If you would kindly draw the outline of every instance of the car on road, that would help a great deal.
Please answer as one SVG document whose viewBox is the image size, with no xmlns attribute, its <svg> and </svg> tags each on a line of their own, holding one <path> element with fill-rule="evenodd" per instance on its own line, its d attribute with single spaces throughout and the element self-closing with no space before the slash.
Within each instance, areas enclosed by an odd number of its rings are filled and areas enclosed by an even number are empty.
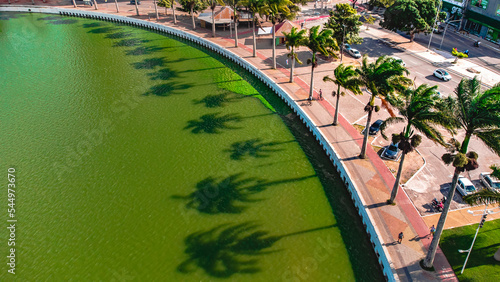
<svg viewBox="0 0 500 282">
<path fill-rule="evenodd" d="M 396 61 L 400 62 L 400 64 L 404 67 L 406 67 L 406 63 L 400 58 L 395 56 L 391 56 L 391 58 L 392 58 Z"/>
<path fill-rule="evenodd" d="M 130 3 L 131 5 L 135 5 L 135 0 L 131 0 Z M 137 5 L 140 5 L 142 3 L 139 1 L 137 1 Z"/>
<path fill-rule="evenodd" d="M 399 156 L 400 150 L 398 147 L 399 143 L 394 144 L 391 142 L 392 143 L 388 146 L 384 148 L 384 150 L 381 155 L 383 159 L 384 158 L 392 160 L 397 160 Z"/>
<path fill-rule="evenodd" d="M 369 133 L 370 135 L 374 135 L 378 133 L 380 129 L 380 127 L 383 122 L 384 121 L 380 119 L 376 121 L 369 127 Z"/>
<path fill-rule="evenodd" d="M 361 56 L 360 52 L 356 49 L 351 48 L 348 50 L 347 51 L 349 54 L 350 55 L 355 58 L 361 58 Z"/>
<path fill-rule="evenodd" d="M 433 74 L 436 77 L 444 81 L 448 81 L 451 80 L 451 75 L 446 71 L 442 69 L 436 69 Z"/>
<path fill-rule="evenodd" d="M 480 179 L 484 186 L 490 190 L 498 192 L 500 192 L 500 179 L 497 178 L 491 175 L 491 173 L 480 173 Z"/>
<path fill-rule="evenodd" d="M 459 177 L 458 182 L 456 188 L 461 195 L 464 196 L 477 192 L 477 190 L 476 188 L 470 180 L 465 177 Z"/>
</svg>

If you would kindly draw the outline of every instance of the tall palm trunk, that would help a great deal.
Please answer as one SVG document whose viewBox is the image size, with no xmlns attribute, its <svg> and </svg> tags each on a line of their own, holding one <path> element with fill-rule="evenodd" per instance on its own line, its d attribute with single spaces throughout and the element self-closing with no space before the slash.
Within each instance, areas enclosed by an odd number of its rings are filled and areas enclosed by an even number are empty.
<svg viewBox="0 0 500 282">
<path fill-rule="evenodd" d="M 172 7 L 173 17 L 174 23 L 176 26 L 177 22 L 175 12 L 174 2 L 173 4 L 172 2 Z"/>
<path fill-rule="evenodd" d="M 115 6 L 116 6 L 117 13 L 119 13 L 119 9 L 118 5 L 117 0 L 113 1 L 115 2 Z"/>
<path fill-rule="evenodd" d="M 394 202 L 397 195 L 399 189 L 399 185 L 401 177 L 402 172 L 403 170 L 403 166 L 406 154 L 408 154 L 404 151 L 403 151 L 400 162 L 396 178 L 394 185 L 392 189 L 391 196 L 389 202 L 392 203 Z"/>
<path fill-rule="evenodd" d="M 453 199 L 455 193 L 456 187 L 460 173 L 456 168 L 453 176 L 452 185 L 449 192 L 440 217 L 436 229 L 436 231 L 431 242 L 428 252 L 424 260 L 424 266 L 428 268 L 432 267 L 440 238 L 442 234 L 451 203 Z"/>
<path fill-rule="evenodd" d="M 156 17 L 156 20 L 159 20 L 159 18 L 157 4 L 156 0 L 154 0 L 154 4 Z"/>
<path fill-rule="evenodd" d="M 253 20 L 253 29 L 252 27 L 253 35 L 253 57 L 256 57 L 256 42 L 255 27 L 255 20 Z M 253 19 L 253 16 L 252 17 Z"/>
<path fill-rule="evenodd" d="M 215 7 L 211 7 L 212 13 L 212 37 L 215 37 L 215 24 L 214 11 Z"/>
<path fill-rule="evenodd" d="M 74 8 L 78 8 L 77 7 L 75 0 L 72 0 L 72 2 L 74 6 Z M 7 1 L 10 3 L 8 4 L 11 4 L 10 1 L 11 0 Z"/>
<path fill-rule="evenodd" d="M 95 10 L 98 10 L 98 6 L 97 5 L 96 0 L 93 0 Z"/>
<path fill-rule="evenodd" d="M 237 21 L 236 7 L 235 6 L 233 11 L 234 13 L 233 19 L 234 17 L 234 21 L 235 37 L 235 46 L 237 49 L 238 45 L 238 40 Z"/>
<path fill-rule="evenodd" d="M 135 2 L 136 13 L 138 17 L 140 14 L 139 13 L 138 6 L 138 2 L 137 4 L 138 0 L 133 1 Z"/>
<path fill-rule="evenodd" d="M 311 71 L 311 78 L 310 87 L 309 98 L 307 99 L 312 100 L 313 96 L 314 82 L 314 71 L 315 65 L 314 67 L 314 62 L 313 60 Z"/>
<path fill-rule="evenodd" d="M 340 96 L 341 93 L 340 92 L 341 89 L 340 84 L 338 84 L 337 95 L 336 103 L 335 110 L 336 108 L 334 118 L 333 125 L 337 125 L 338 123 L 339 104 Z"/>
<path fill-rule="evenodd" d="M 194 12 L 193 10 L 194 8 L 194 4 L 192 4 L 190 8 L 190 9 L 192 20 L 193 29 L 194 29 L 195 31 L 196 27 L 194 16 Z"/>
<path fill-rule="evenodd" d="M 294 47 L 292 47 L 292 51 L 291 55 L 292 53 L 291 60 L 291 67 L 290 78 L 289 82 L 292 83 L 293 81 L 293 77 L 295 61 L 295 56 Z"/>
<path fill-rule="evenodd" d="M 366 158 L 366 152 L 368 140 L 370 123 L 371 123 L 372 115 L 373 111 L 373 107 L 370 107 L 369 112 L 368 110 L 367 122 L 365 128 L 363 143 L 361 150 L 361 152 L 359 157 L 362 159 Z M 374 103 L 375 96 L 372 94 L 369 104 L 369 106 L 372 106 Z"/>
<path fill-rule="evenodd" d="M 275 33 L 275 24 L 273 20 L 272 31 L 272 49 L 273 65 L 273 69 L 276 69 L 276 49 L 275 38 L 276 40 Z"/>
<path fill-rule="evenodd" d="M 434 260 L 437 249 L 444 227 L 446 220 L 455 192 L 458 179 L 460 175 L 460 171 L 456 167 L 455 169 L 451 187 L 446 199 L 442 212 L 437 225 L 436 230 L 423 263 L 425 267 L 432 268 Z M 466 133 L 460 152 L 465 154 L 467 151 L 471 136 L 471 133 Z"/>
</svg>

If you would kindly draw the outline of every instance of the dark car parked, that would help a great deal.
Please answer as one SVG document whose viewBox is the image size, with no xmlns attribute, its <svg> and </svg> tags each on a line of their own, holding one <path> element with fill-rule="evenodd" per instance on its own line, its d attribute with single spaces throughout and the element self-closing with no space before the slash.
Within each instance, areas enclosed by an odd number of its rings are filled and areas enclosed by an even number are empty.
<svg viewBox="0 0 500 282">
<path fill-rule="evenodd" d="M 369 127 L 369 133 L 370 135 L 374 135 L 378 133 L 380 129 L 380 127 L 383 122 L 383 120 L 380 120 L 380 119 L 376 121 Z"/>
<path fill-rule="evenodd" d="M 388 159 L 395 160 L 398 158 L 400 150 L 398 147 L 399 143 L 394 144 L 392 143 L 387 147 L 385 148 L 382 154 L 382 157 Z"/>
</svg>

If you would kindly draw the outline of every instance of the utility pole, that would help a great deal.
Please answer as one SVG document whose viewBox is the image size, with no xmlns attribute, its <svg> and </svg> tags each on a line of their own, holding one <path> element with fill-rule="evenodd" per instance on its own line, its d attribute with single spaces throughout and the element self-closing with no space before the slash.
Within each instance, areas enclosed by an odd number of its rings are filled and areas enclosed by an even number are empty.
<svg viewBox="0 0 500 282">
<path fill-rule="evenodd" d="M 446 32 L 447 28 L 449 24 L 449 23 L 461 21 L 462 20 L 455 20 L 451 21 L 448 21 L 446 24 L 443 34 L 439 49 L 443 48 L 442 47 L 443 42 Z"/>
<path fill-rule="evenodd" d="M 495 214 L 500 212 L 500 211 L 496 212 L 493 212 L 493 210 L 488 210 L 487 208 L 488 204 L 486 204 L 485 207 L 484 211 L 480 214 L 476 214 L 472 211 L 468 210 L 468 213 L 472 214 L 476 216 L 482 215 L 481 220 L 476 231 L 474 238 L 471 245 L 469 249 L 465 250 L 463 250 L 459 249 L 458 252 L 461 253 L 468 253 L 465 261 L 461 271 L 461 274 L 463 274 L 465 268 L 471 252 L 473 247 L 480 228 L 482 228 L 485 222 L 488 215 L 489 214 Z"/>
<path fill-rule="evenodd" d="M 434 23 L 432 28 L 430 37 L 427 49 L 431 48 L 430 47 L 430 46 L 432 39 L 434 31 L 439 14 L 441 10 L 442 2 L 442 0 L 438 3 L 440 3 L 438 8 L 436 12 L 436 15 Z"/>
</svg>

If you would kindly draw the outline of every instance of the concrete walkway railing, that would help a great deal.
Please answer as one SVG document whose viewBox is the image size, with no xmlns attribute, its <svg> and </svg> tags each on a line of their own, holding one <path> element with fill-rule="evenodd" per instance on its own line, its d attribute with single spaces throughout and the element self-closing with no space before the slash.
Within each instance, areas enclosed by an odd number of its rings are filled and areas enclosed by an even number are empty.
<svg viewBox="0 0 500 282">
<path fill-rule="evenodd" d="M 366 208 L 365 202 L 355 185 L 351 180 L 352 178 L 335 151 L 324 135 L 312 121 L 308 114 L 288 95 L 286 91 L 277 84 L 256 67 L 232 52 L 212 42 L 198 36 L 183 31 L 159 24 L 121 16 L 82 10 L 39 7 L 33 6 L 0 6 L 0 11 L 25 12 L 31 12 L 55 14 L 87 18 L 135 25 L 141 27 L 163 32 L 180 38 L 189 40 L 224 56 L 230 59 L 237 64 L 254 75 L 276 93 L 299 117 L 302 121 L 313 134 L 330 159 L 340 175 L 349 192 L 366 230 L 383 271 L 384 275 L 388 281 L 395 281 L 399 280 L 390 258 L 386 249 L 382 244 L 377 227 L 373 224 L 374 220 Z"/>
</svg>

